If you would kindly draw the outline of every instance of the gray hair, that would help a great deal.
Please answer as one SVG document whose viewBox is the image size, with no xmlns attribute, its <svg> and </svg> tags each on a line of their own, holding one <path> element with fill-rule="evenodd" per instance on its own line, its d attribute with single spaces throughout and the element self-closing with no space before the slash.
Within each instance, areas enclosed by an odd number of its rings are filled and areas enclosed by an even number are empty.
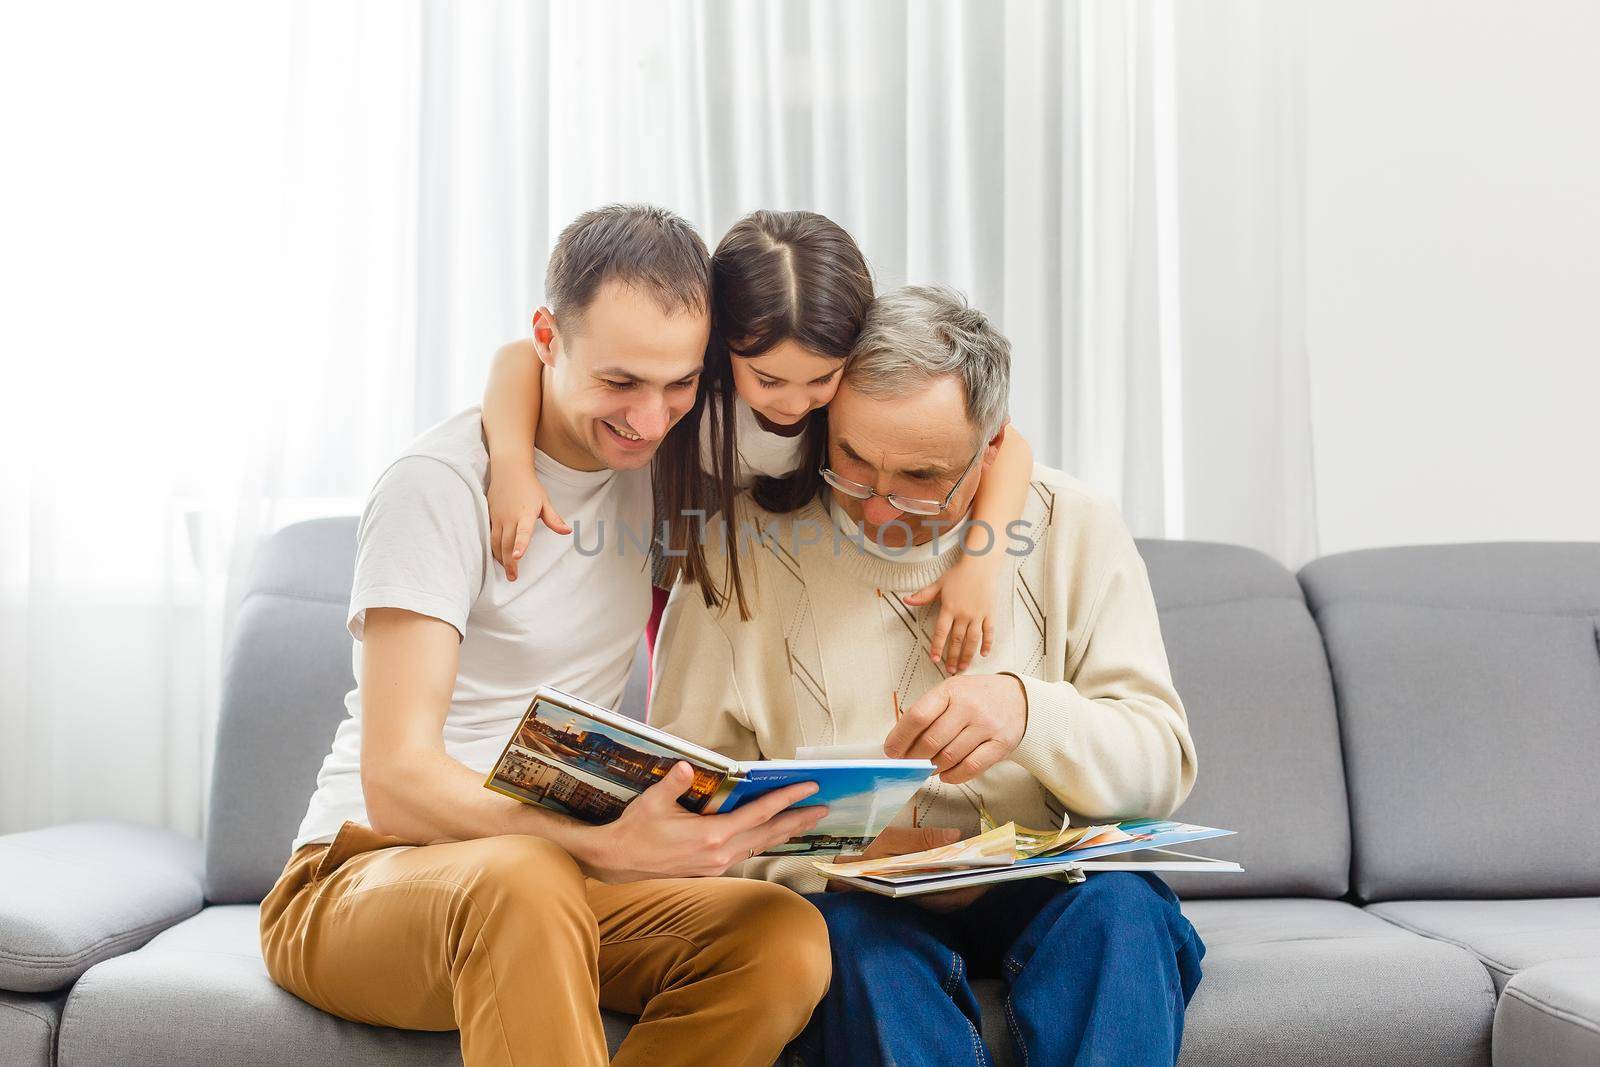
<svg viewBox="0 0 1600 1067">
<path fill-rule="evenodd" d="M 986 442 L 1004 426 L 1008 413 L 1010 357 L 1010 344 L 983 313 L 971 307 L 961 293 L 942 285 L 904 286 L 882 294 L 872 303 L 843 375 L 851 387 L 872 398 L 882 400 L 912 394 L 939 377 L 956 376 L 964 386 L 967 417 Z"/>
</svg>

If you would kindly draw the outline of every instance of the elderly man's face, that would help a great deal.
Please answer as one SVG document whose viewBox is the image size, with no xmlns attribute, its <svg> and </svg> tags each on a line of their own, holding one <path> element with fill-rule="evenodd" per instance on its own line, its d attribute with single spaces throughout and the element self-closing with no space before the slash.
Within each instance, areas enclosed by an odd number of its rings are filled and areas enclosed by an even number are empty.
<svg viewBox="0 0 1600 1067">
<path fill-rule="evenodd" d="M 976 430 L 966 417 L 964 389 L 956 377 L 939 378 L 919 393 L 885 400 L 873 399 L 853 389 L 847 376 L 828 409 L 828 465 L 843 477 L 874 489 L 877 494 L 864 502 L 836 492 L 833 496 L 869 538 L 890 549 L 928 542 L 936 532 L 946 531 L 966 516 L 983 475 L 994 458 L 1004 434 L 1003 428 L 985 447 L 978 466 L 961 481 L 946 511 L 934 516 L 914 515 L 896 509 L 883 498 L 888 494 L 941 501 L 961 477 L 976 449 Z"/>
</svg>

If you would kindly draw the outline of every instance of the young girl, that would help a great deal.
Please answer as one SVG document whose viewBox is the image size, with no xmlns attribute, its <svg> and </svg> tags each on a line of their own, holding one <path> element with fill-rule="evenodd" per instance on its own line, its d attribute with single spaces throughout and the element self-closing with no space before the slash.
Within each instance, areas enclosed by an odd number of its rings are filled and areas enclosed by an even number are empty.
<svg viewBox="0 0 1600 1067">
<path fill-rule="evenodd" d="M 756 211 L 740 220 L 725 235 L 713 256 L 712 337 L 696 405 L 684 419 L 691 431 L 671 434 L 654 459 L 653 473 L 673 552 L 657 575 L 656 601 L 648 633 L 651 646 L 670 582 L 680 575 L 699 584 L 708 604 L 721 603 L 720 589 L 730 590 L 747 618 L 736 553 L 728 553 L 726 582 L 710 574 L 688 518 L 691 512 L 731 514 L 734 495 L 747 487 L 768 511 L 799 508 L 817 484 L 813 477 L 789 478 L 797 472 L 810 474 L 822 466 L 826 440 L 825 414 L 874 296 L 870 272 L 853 239 L 835 223 L 810 211 Z M 490 455 L 489 505 L 493 554 L 512 581 L 537 520 L 559 534 L 571 533 L 534 476 L 532 444 L 540 401 L 538 363 L 524 348 L 509 346 L 495 355 L 483 406 L 483 424 Z M 950 675 L 968 668 L 975 657 L 991 650 L 995 585 L 1005 558 L 980 528 L 967 534 L 968 552 L 943 577 L 903 600 L 914 606 L 940 601 L 940 611 L 930 643 L 930 658 Z M 1032 451 L 1016 432 L 1009 432 L 973 503 L 973 517 L 999 533 L 1020 516 L 1032 470 Z"/>
</svg>

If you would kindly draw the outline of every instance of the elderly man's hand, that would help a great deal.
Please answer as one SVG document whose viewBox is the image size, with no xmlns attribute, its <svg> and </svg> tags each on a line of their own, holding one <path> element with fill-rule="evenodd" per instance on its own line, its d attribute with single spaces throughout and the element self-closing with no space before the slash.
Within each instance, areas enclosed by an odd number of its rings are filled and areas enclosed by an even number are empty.
<svg viewBox="0 0 1600 1067">
<path fill-rule="evenodd" d="M 892 758 L 927 758 L 933 761 L 943 781 L 952 785 L 970 781 L 1009 755 L 1021 741 L 1027 722 L 1026 697 L 1019 680 L 1010 675 L 964 675 L 946 679 L 907 708 L 885 740 L 884 752 Z"/>
</svg>

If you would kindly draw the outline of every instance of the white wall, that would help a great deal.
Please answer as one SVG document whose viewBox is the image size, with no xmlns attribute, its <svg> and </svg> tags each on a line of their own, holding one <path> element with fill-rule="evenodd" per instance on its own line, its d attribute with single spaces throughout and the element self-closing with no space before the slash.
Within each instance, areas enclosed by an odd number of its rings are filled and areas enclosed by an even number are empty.
<svg viewBox="0 0 1600 1067">
<path fill-rule="evenodd" d="M 1230 0 L 1177 5 L 1178 164 L 1180 197 L 1186 538 L 1253 546 L 1296 568 L 1318 554 L 1304 351 L 1303 103 L 1304 21 L 1300 4 L 1279 0 Z"/>
<path fill-rule="evenodd" d="M 1307 311 L 1321 552 L 1379 545 L 1480 540 L 1600 540 L 1600 269 L 1600 6 L 1579 0 L 1525 4 L 1502 0 L 1366 0 L 1315 0 L 1307 19 Z"/>
</svg>

